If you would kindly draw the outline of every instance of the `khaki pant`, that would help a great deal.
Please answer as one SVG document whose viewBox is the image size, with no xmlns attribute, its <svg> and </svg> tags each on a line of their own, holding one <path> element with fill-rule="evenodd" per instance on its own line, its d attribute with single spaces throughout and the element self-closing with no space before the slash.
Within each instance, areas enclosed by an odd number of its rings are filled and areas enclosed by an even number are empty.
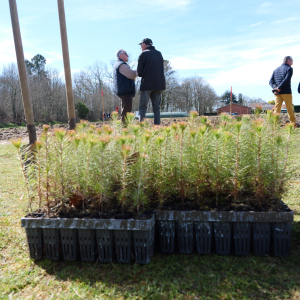
<svg viewBox="0 0 300 300">
<path fill-rule="evenodd" d="M 275 109 L 274 107 L 275 112 L 280 114 L 281 113 L 281 109 L 283 102 L 285 102 L 287 110 L 289 117 L 290 122 L 295 124 L 296 122 L 293 105 L 292 104 L 292 94 L 279 94 L 275 95 Z"/>
</svg>

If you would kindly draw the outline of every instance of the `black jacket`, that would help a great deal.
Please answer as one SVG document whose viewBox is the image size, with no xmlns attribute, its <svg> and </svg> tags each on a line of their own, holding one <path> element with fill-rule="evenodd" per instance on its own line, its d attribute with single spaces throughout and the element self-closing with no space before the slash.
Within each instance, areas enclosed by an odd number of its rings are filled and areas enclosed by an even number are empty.
<svg viewBox="0 0 300 300">
<path fill-rule="evenodd" d="M 272 88 L 276 88 L 277 87 L 282 90 L 278 93 L 280 94 L 290 94 L 292 93 L 291 88 L 291 80 L 293 73 L 293 69 L 288 64 L 284 63 L 281 66 L 276 69 L 275 69 L 269 82 L 269 84 Z"/>
<path fill-rule="evenodd" d="M 113 76 L 114 88 L 115 93 L 120 97 L 126 95 L 130 95 L 135 96 L 135 85 L 134 80 L 128 78 L 122 74 L 120 73 L 119 68 L 122 64 L 126 64 L 123 60 L 119 59 L 115 63 Z"/>
<path fill-rule="evenodd" d="M 138 62 L 137 72 L 139 77 L 142 77 L 140 88 L 141 91 L 158 90 L 165 90 L 166 88 L 165 82 L 164 69 L 163 58 L 161 52 L 157 51 L 154 46 L 150 46 L 142 52 L 139 57 Z"/>
</svg>

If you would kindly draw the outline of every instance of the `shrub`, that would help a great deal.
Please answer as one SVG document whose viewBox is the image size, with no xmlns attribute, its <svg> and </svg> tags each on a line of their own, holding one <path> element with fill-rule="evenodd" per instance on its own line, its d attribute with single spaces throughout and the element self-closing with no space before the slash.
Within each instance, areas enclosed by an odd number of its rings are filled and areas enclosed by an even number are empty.
<svg viewBox="0 0 300 300">
<path fill-rule="evenodd" d="M 75 107 L 77 111 L 78 115 L 80 119 L 86 119 L 87 116 L 89 112 L 89 110 L 85 103 L 79 101 L 79 102 L 76 103 Z"/>
</svg>

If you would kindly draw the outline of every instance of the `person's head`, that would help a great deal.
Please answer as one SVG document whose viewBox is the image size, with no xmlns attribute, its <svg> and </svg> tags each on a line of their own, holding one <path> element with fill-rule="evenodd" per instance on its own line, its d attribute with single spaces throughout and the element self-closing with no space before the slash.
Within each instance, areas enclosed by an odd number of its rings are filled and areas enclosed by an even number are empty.
<svg viewBox="0 0 300 300">
<path fill-rule="evenodd" d="M 152 46 L 153 43 L 151 39 L 147 38 L 144 38 L 139 44 L 141 47 L 142 51 L 143 51 L 150 46 Z"/>
<path fill-rule="evenodd" d="M 124 62 L 128 62 L 128 58 L 129 56 L 125 50 L 121 49 L 117 51 L 116 54 L 117 58 L 118 58 L 124 61 Z"/>
<path fill-rule="evenodd" d="M 290 66 L 292 66 L 293 62 L 293 60 L 291 56 L 286 56 L 283 61 L 283 63 L 285 63 L 289 65 Z"/>
</svg>

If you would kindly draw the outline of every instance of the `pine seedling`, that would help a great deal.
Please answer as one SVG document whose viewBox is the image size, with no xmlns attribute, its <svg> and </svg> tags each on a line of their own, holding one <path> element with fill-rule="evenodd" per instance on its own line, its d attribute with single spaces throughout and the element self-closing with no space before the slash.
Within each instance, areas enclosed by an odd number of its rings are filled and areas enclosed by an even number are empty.
<svg viewBox="0 0 300 300">
<path fill-rule="evenodd" d="M 117 111 L 113 111 L 111 114 L 112 119 L 113 121 L 117 120 L 118 116 L 118 112 Z"/>
<path fill-rule="evenodd" d="M 248 115 L 243 115 L 242 118 L 242 120 L 241 120 L 243 124 L 249 124 L 251 119 L 250 120 L 250 116 Z"/>
<path fill-rule="evenodd" d="M 128 180 L 128 167 L 127 160 L 131 151 L 133 150 L 132 146 L 124 144 L 123 145 L 121 141 L 121 145 L 122 165 L 122 175 L 121 182 L 122 186 L 121 193 L 121 197 L 120 201 L 122 206 L 122 214 L 124 215 L 125 206 L 127 201 L 128 192 L 129 188 L 127 178 Z"/>
<path fill-rule="evenodd" d="M 64 160 L 64 143 L 63 143 L 66 132 L 64 129 L 55 129 L 55 131 L 54 131 L 58 144 L 58 151 L 59 161 L 60 177 L 61 193 L 62 203 L 64 207 L 65 205 L 65 179 Z"/>
<path fill-rule="evenodd" d="M 219 116 L 221 120 L 221 121 L 229 123 L 229 121 L 230 123 L 232 119 L 231 116 L 226 113 L 221 113 Z"/>
<path fill-rule="evenodd" d="M 198 112 L 196 111 L 190 111 L 189 114 L 189 122 L 191 127 L 193 128 L 195 127 L 195 123 L 197 119 L 199 116 Z"/>
<path fill-rule="evenodd" d="M 159 135 L 155 137 L 155 142 L 158 148 L 159 158 L 159 179 L 160 177 L 159 183 L 157 189 L 158 189 L 158 193 L 160 197 L 160 203 L 161 205 L 164 198 L 164 192 L 162 191 L 163 187 L 164 180 L 163 175 L 162 155 L 162 144 L 163 144 L 165 140 L 165 136 Z"/>
<path fill-rule="evenodd" d="M 278 190 L 278 194 L 281 195 L 283 191 L 284 181 L 286 174 L 287 165 L 289 153 L 290 141 L 291 136 L 293 132 L 294 126 L 294 124 L 292 123 L 288 123 L 285 127 L 285 128 L 287 132 L 287 139 L 285 153 L 284 163 L 282 172 L 279 184 Z M 277 205 L 277 209 L 279 209 L 279 198 L 278 196 Z"/>
<path fill-rule="evenodd" d="M 109 136 L 101 136 L 100 138 L 99 136 L 100 154 L 100 167 L 99 165 L 100 173 L 100 178 L 99 182 L 100 186 L 99 205 L 99 209 L 103 214 L 103 196 L 105 196 L 104 190 L 105 191 L 107 187 L 105 187 L 104 180 L 104 173 L 106 170 L 105 171 L 104 160 L 104 153 L 110 141 L 111 137 Z"/>
<path fill-rule="evenodd" d="M 204 116 L 200 116 L 200 124 L 202 125 L 206 125 L 208 120 L 208 118 Z"/>
<path fill-rule="evenodd" d="M 129 124 L 129 129 L 130 133 L 132 133 L 134 137 L 134 152 L 135 152 L 137 148 L 137 144 L 138 138 L 140 131 L 140 127 L 139 125 L 135 125 L 131 124 L 130 126 Z"/>
<path fill-rule="evenodd" d="M 184 132 L 186 129 L 188 124 L 186 123 L 188 122 L 179 122 L 178 125 L 181 136 L 180 139 L 180 195 L 182 202 L 182 204 L 184 204 L 185 190 L 185 184 L 183 176 L 183 155 L 184 137 Z"/>
<path fill-rule="evenodd" d="M 48 135 L 49 127 L 48 125 L 44 125 L 43 127 L 45 142 L 45 160 L 46 178 L 46 199 L 47 211 L 47 215 L 49 218 L 50 210 L 50 202 L 49 198 L 50 190 L 50 181 L 49 174 L 50 170 L 49 157 L 49 146 Z"/>
<path fill-rule="evenodd" d="M 270 110 L 268 110 L 267 113 L 267 120 L 271 127 L 271 138 L 270 136 L 271 142 L 271 165 L 273 173 L 273 178 L 274 176 L 275 170 L 277 167 L 278 162 L 275 162 L 275 154 L 274 152 L 276 148 L 276 134 L 278 130 L 279 126 L 279 115 L 278 113 L 274 113 Z M 273 192 L 275 192 L 276 184 L 276 175 L 274 179 Z"/>
<path fill-rule="evenodd" d="M 216 205 L 218 208 L 218 199 L 220 187 L 220 173 L 219 154 L 219 141 L 221 137 L 222 134 L 220 129 L 215 129 L 211 131 L 214 139 L 215 157 L 216 166 L 215 170 L 216 174 L 216 178 L 214 186 L 216 193 Z"/>
<path fill-rule="evenodd" d="M 256 105 L 254 112 L 257 118 L 259 117 L 262 112 L 263 111 L 262 106 L 258 105 L 257 107 Z"/>
<path fill-rule="evenodd" d="M 254 128 L 257 134 L 258 138 L 258 142 L 257 159 L 257 166 L 256 185 L 256 199 L 258 200 L 259 206 L 260 208 L 261 206 L 261 200 L 263 196 L 263 192 L 262 177 L 261 163 L 262 157 L 262 134 L 263 124 L 263 120 L 259 119 L 254 122 Z"/>
<path fill-rule="evenodd" d="M 238 178 L 240 157 L 240 135 L 242 124 L 242 122 L 237 122 L 233 124 L 233 125 L 236 131 L 236 155 L 235 160 L 234 179 L 234 193 L 233 191 L 235 206 L 238 193 Z"/>
<path fill-rule="evenodd" d="M 21 151 L 20 152 L 21 146 L 21 138 L 17 138 L 19 139 L 15 139 L 11 140 L 12 144 L 14 145 L 17 150 L 19 160 L 21 167 L 21 168 L 25 182 L 26 187 L 27 191 L 28 201 L 28 206 L 31 213 L 32 211 L 32 200 L 34 199 L 33 192 L 30 186 L 28 172 L 26 169 L 25 165 L 29 158 L 32 150 L 31 149 L 31 145 L 29 145 L 24 154 L 24 163 L 23 161 Z"/>
<path fill-rule="evenodd" d="M 38 197 L 39 201 L 38 203 L 38 207 L 41 208 L 42 198 L 41 181 L 41 174 L 42 170 L 41 161 L 41 148 L 43 147 L 43 143 L 38 141 L 36 141 L 35 144 L 36 154 L 37 160 L 36 162 L 38 174 L 37 173 L 38 181 L 37 187 L 38 191 Z"/>
<path fill-rule="evenodd" d="M 129 124 L 132 124 L 135 118 L 135 114 L 133 113 L 127 113 L 125 119 L 125 123 L 127 127 Z"/>
<path fill-rule="evenodd" d="M 283 139 L 281 135 L 277 135 L 275 138 L 276 152 L 276 165 L 275 174 L 274 187 L 274 191 L 276 191 L 276 188 L 277 182 L 279 179 L 279 169 L 278 171 L 279 161 L 280 149 L 283 144 Z M 278 193 L 277 198 L 277 209 L 279 209 L 280 195 L 280 193 Z"/>
<path fill-rule="evenodd" d="M 197 159 L 197 169 L 198 167 L 197 174 L 196 189 L 197 199 L 201 200 L 202 196 L 201 191 L 201 187 L 202 187 L 206 186 L 204 181 L 208 174 L 207 165 L 205 164 L 204 157 L 205 148 L 206 144 L 205 142 L 207 139 L 205 135 L 208 131 L 207 130 L 207 125 L 203 125 L 198 128 L 198 134 L 200 138 L 199 149 L 199 153 L 200 154 L 195 156 L 198 157 L 199 155 L 199 160 Z"/>
<path fill-rule="evenodd" d="M 136 193 L 132 196 L 135 196 L 136 200 L 137 213 L 139 216 L 140 210 L 140 205 L 142 204 L 146 204 L 146 200 L 147 200 L 146 196 L 144 192 L 146 188 L 146 175 L 147 173 L 146 160 L 150 157 L 146 154 L 147 150 L 147 146 L 150 139 L 150 135 L 145 133 L 142 137 L 142 139 L 143 153 L 140 154 L 138 158 L 137 168 L 138 172 L 137 177 L 138 177 L 138 181 Z"/>
<path fill-rule="evenodd" d="M 114 131 L 112 127 L 108 125 L 103 125 L 103 131 L 104 131 L 106 135 L 112 135 L 113 131 Z"/>
<path fill-rule="evenodd" d="M 90 165 L 91 155 L 93 149 L 97 143 L 97 140 L 93 138 L 89 138 L 87 141 L 88 148 L 87 153 L 87 162 L 85 176 L 85 184 L 83 193 L 83 197 L 86 198 L 86 195 L 89 178 Z M 84 201 L 82 201 L 82 207 L 83 213 L 85 210 Z"/>
</svg>

